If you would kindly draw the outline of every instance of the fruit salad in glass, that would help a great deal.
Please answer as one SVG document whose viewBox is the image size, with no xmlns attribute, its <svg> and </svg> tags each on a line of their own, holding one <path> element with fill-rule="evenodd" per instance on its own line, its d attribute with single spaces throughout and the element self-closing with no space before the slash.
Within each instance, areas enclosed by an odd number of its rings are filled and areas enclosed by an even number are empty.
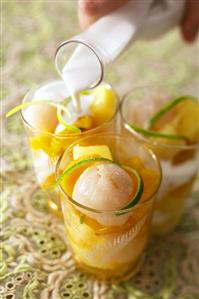
<svg viewBox="0 0 199 299">
<path fill-rule="evenodd" d="M 179 221 L 184 209 L 184 205 L 188 194 L 191 190 L 198 171 L 199 133 L 199 104 L 198 99 L 194 96 L 194 90 L 184 93 L 169 85 L 141 88 L 133 90 L 124 99 L 121 109 L 121 113 L 123 125 L 123 133 L 127 135 L 131 134 L 143 141 L 155 152 L 160 160 L 163 174 L 162 183 L 155 204 L 155 209 L 153 219 L 153 232 L 160 235 L 170 232 L 175 228 Z"/>
<path fill-rule="evenodd" d="M 55 180 L 55 167 L 57 159 L 70 144 L 81 137 L 102 132 L 114 131 L 116 124 L 116 116 L 118 108 L 118 100 L 116 94 L 109 84 L 103 83 L 94 89 L 80 92 L 78 99 L 79 108 L 78 112 L 74 107 L 73 102 L 63 81 L 54 81 L 30 91 L 25 97 L 22 104 L 12 109 L 7 115 L 7 117 L 20 110 L 22 118 L 28 133 L 33 160 L 33 164 L 37 180 L 42 189 L 47 190 L 51 187 Z M 61 216 L 61 208 L 56 193 L 52 193 L 49 199 L 49 205 L 56 214 Z"/>
<path fill-rule="evenodd" d="M 159 187 L 161 179 L 161 172 L 160 167 L 155 155 L 141 143 L 132 138 L 128 138 L 117 135 L 106 135 L 98 134 L 81 139 L 70 146 L 59 159 L 56 169 L 56 183 L 61 201 L 68 243 L 71 249 L 77 263 L 81 269 L 102 279 L 109 280 L 121 280 L 133 274 L 138 270 L 143 259 L 143 252 L 149 237 L 150 228 L 154 199 Z"/>
</svg>

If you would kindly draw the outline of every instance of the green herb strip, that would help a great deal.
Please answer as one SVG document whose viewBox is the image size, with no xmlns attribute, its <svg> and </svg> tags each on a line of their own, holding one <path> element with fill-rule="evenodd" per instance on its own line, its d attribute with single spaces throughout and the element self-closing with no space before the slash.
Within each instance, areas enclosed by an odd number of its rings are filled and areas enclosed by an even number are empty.
<svg viewBox="0 0 199 299">
<path fill-rule="evenodd" d="M 173 108 L 178 104 L 182 102 L 183 101 L 188 100 L 192 100 L 196 101 L 197 99 L 196 97 L 190 96 L 183 96 L 173 99 L 167 103 L 158 111 L 150 118 L 149 119 L 145 127 L 146 129 L 150 129 L 159 119 Z"/>
<path fill-rule="evenodd" d="M 136 192 L 133 198 L 128 205 L 120 209 L 116 214 L 118 216 L 125 213 L 127 212 L 119 212 L 128 209 L 132 207 L 138 203 L 143 193 L 144 186 L 142 178 L 140 174 L 134 169 L 128 166 L 123 166 L 124 170 L 125 168 L 131 171 L 135 176 L 138 182 L 138 187 Z M 122 166 L 111 160 L 101 157 L 93 157 L 88 159 L 80 161 L 65 170 L 62 175 L 60 175 L 56 181 L 56 183 L 55 187 L 57 187 L 62 181 L 66 175 L 67 175 L 77 167 L 87 164 L 99 162 L 105 162 L 115 164 L 119 166 L 119 167 L 123 167 Z"/>
<path fill-rule="evenodd" d="M 181 135 L 173 135 L 165 133 L 158 132 L 150 130 L 147 130 L 136 126 L 132 124 L 126 124 L 125 127 L 130 131 L 132 130 L 142 134 L 143 135 L 147 137 L 164 138 L 172 140 L 182 140 L 187 141 L 187 138 Z"/>
<path fill-rule="evenodd" d="M 85 219 L 85 215 L 81 214 L 80 217 L 80 224 L 83 224 Z"/>
<path fill-rule="evenodd" d="M 45 104 L 44 103 L 48 104 L 52 106 L 56 106 L 54 107 L 59 108 L 67 113 L 70 118 L 71 116 L 67 108 L 66 107 L 51 100 L 37 100 L 35 101 L 27 102 L 19 105 L 15 107 L 6 113 L 6 117 L 9 117 L 21 110 L 26 108 L 30 106 L 41 104 Z"/>
<path fill-rule="evenodd" d="M 138 185 L 136 192 L 133 198 L 128 205 L 127 205 L 121 209 L 116 213 L 117 216 L 122 215 L 126 213 L 128 212 L 122 212 L 122 210 L 130 209 L 131 208 L 137 204 L 140 200 L 142 196 L 144 189 L 144 185 L 143 180 L 141 176 L 138 171 L 137 171 L 131 167 L 127 166 L 124 165 L 123 168 L 128 170 L 133 173 L 134 176 L 136 177 Z"/>
<path fill-rule="evenodd" d="M 63 109 L 59 108 L 57 108 L 57 117 L 60 124 L 61 124 L 67 129 L 75 133 L 81 133 L 81 129 L 78 128 L 78 127 L 68 124 L 64 119 L 61 112 L 62 112 Z"/>
<path fill-rule="evenodd" d="M 76 168 L 85 164 L 88 164 L 94 162 L 92 163 L 99 162 L 106 162 L 114 164 L 117 164 L 113 161 L 102 157 L 94 157 L 86 159 L 76 162 L 78 163 L 72 165 L 64 171 L 62 175 L 60 175 L 56 181 L 56 186 L 57 186 L 62 182 L 63 178 Z"/>
</svg>

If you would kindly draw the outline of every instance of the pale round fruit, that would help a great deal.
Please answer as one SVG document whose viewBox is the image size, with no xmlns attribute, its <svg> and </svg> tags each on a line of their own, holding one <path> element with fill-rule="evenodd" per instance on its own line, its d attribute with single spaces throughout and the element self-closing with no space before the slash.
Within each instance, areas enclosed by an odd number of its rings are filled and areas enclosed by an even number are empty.
<svg viewBox="0 0 199 299">
<path fill-rule="evenodd" d="M 80 203 L 88 207 L 100 210 L 114 210 L 119 209 L 125 206 L 130 200 L 130 196 L 132 193 L 132 181 L 129 175 L 120 167 L 114 164 L 108 163 L 100 163 L 93 167 L 88 168 L 81 174 L 74 187 L 73 194 L 73 198 Z"/>
<path fill-rule="evenodd" d="M 133 190 L 132 181 L 130 177 L 123 169 L 118 166 L 114 164 L 105 163 L 101 163 L 97 165 L 86 169 L 80 176 L 75 185 L 73 192 L 73 199 L 84 206 L 103 211 L 119 210 L 128 204 L 131 199 L 130 197 Z M 107 226 L 115 226 L 124 224 L 127 220 L 129 216 L 128 214 L 118 216 L 114 213 L 95 213 L 84 210 L 80 208 L 81 211 L 101 224 Z"/>
<path fill-rule="evenodd" d="M 27 108 L 24 113 L 25 118 L 28 123 L 33 127 L 42 131 L 47 132 L 54 132 L 58 123 L 57 114 L 56 115 L 57 108 L 49 105 L 47 104 L 37 104 L 39 105 L 34 105 Z"/>
</svg>

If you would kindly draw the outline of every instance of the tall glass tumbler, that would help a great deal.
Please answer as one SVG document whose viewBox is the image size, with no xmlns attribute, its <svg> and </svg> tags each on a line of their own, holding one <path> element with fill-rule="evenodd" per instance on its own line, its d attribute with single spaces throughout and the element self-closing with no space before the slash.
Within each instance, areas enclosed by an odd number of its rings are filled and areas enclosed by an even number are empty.
<svg viewBox="0 0 199 299">
<path fill-rule="evenodd" d="M 29 139 L 30 147 L 32 154 L 33 165 L 38 183 L 44 191 L 49 189 L 55 181 L 55 166 L 57 161 L 60 156 L 69 145 L 81 137 L 83 137 L 102 132 L 114 132 L 116 128 L 116 123 L 118 107 L 118 103 L 112 118 L 97 125 L 91 129 L 80 133 L 71 133 L 66 130 L 59 133 L 54 133 L 54 114 L 56 114 L 55 107 L 46 104 L 45 100 L 53 100 L 58 103 L 62 102 L 66 98 L 70 95 L 63 81 L 53 81 L 36 88 L 27 93 L 22 103 L 27 103 L 33 100 L 44 100 L 44 102 L 40 104 L 23 109 L 21 114 Z M 59 199 L 54 191 L 48 197 L 48 204 L 51 210 L 58 216 L 62 217 Z M 37 109 L 37 122 L 40 126 L 40 128 L 33 125 L 35 121 L 35 114 L 32 116 L 29 112 L 32 107 Z M 111 89 L 110 85 L 103 83 L 106 87 Z M 49 192 L 45 193 L 49 195 Z"/>
<path fill-rule="evenodd" d="M 122 133 L 127 136 L 136 137 L 147 144 L 156 154 L 160 160 L 163 176 L 161 185 L 156 199 L 153 219 L 152 224 L 154 234 L 160 235 L 168 233 L 174 229 L 178 223 L 184 210 L 185 201 L 190 191 L 197 176 L 199 164 L 198 156 L 199 150 L 198 137 L 199 139 L 199 104 L 198 100 L 192 101 L 192 96 L 195 96 L 197 93 L 196 89 L 181 89 L 176 86 L 158 84 L 154 86 L 142 87 L 133 89 L 123 100 L 121 107 Z M 157 132 L 172 135 L 180 134 L 186 134 L 187 137 L 195 135 L 195 142 L 186 142 L 182 139 L 168 139 L 161 136 L 157 136 L 148 135 L 148 131 L 143 133 L 142 129 L 146 129 L 146 125 L 151 118 L 161 110 L 163 111 L 162 116 L 159 115 L 158 125 L 163 129 Z M 176 104 L 172 106 L 169 104 L 172 102 Z M 128 128 L 131 123 L 134 127 Z M 175 131 L 177 127 L 178 131 Z"/>
<path fill-rule="evenodd" d="M 78 170 L 79 160 L 74 160 L 74 147 L 103 146 L 108 147 L 115 162 L 136 169 L 140 174 L 143 180 L 143 193 L 139 202 L 132 207 L 121 211 L 106 209 L 103 210 L 90 208 L 88 205 L 77 202 L 71 195 L 71 186 L 65 184 L 64 180 L 58 185 L 65 225 L 68 243 L 77 262 L 80 268 L 84 271 L 105 280 L 122 280 L 132 275 L 138 270 L 143 259 L 143 253 L 149 238 L 154 199 L 157 193 L 161 179 L 161 170 L 158 161 L 153 153 L 141 143 L 134 138 L 125 137 L 118 135 L 104 135 L 100 134 L 87 137 L 79 140 L 70 146 L 63 154 L 57 164 L 56 175 L 58 179 L 64 172 L 67 167 L 74 169 L 68 177 L 69 183 L 74 184 L 82 172 Z M 85 186 L 86 189 L 92 186 L 92 182 Z M 71 167 L 71 162 L 75 167 Z M 82 159 L 79 165 L 82 163 Z"/>
</svg>

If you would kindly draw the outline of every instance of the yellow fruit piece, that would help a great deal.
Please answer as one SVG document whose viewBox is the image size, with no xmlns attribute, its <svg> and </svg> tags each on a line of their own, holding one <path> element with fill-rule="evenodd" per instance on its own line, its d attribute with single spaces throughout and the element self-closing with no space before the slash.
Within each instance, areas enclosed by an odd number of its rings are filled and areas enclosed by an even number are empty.
<svg viewBox="0 0 199 299">
<path fill-rule="evenodd" d="M 180 134 L 188 138 L 191 142 L 195 143 L 199 141 L 199 101 L 187 100 L 179 105 L 177 113 L 178 117 L 178 121 L 177 130 L 178 134 Z"/>
<path fill-rule="evenodd" d="M 30 144 L 32 149 L 35 150 L 41 150 L 47 154 L 52 160 L 56 160 L 59 155 L 64 151 L 65 147 L 63 147 L 62 142 L 63 144 L 62 140 L 58 140 L 56 143 L 56 137 L 52 137 L 49 135 L 44 134 L 40 134 L 30 139 Z"/>
<path fill-rule="evenodd" d="M 87 167 L 92 165 L 92 163 L 89 164 L 91 165 L 80 165 L 78 168 L 78 163 L 77 163 L 73 161 L 68 165 L 68 169 L 74 166 L 72 170 L 69 174 L 64 177 L 61 183 L 62 188 L 66 191 L 65 192 L 71 196 L 72 196 L 73 191 L 74 187 L 75 184 L 81 174 Z"/>
<path fill-rule="evenodd" d="M 184 136 L 184 134 L 180 134 L 176 128 L 175 129 L 175 124 L 171 122 L 170 124 L 166 124 L 160 131 L 162 133 L 166 133 L 172 135 L 180 135 Z M 185 145 L 186 143 L 186 141 L 182 139 L 176 139 L 162 138 L 158 138 L 158 141 L 165 144 L 172 145 L 179 145 L 177 146 Z"/>
<path fill-rule="evenodd" d="M 87 130 L 92 129 L 90 128 L 94 127 L 93 117 L 89 115 L 83 115 L 85 116 L 81 116 L 76 120 L 77 121 L 73 124 L 80 129 Z"/>
<path fill-rule="evenodd" d="M 94 99 L 91 105 L 90 106 L 90 111 L 92 114 L 94 118 L 96 125 L 98 125 L 111 119 L 116 111 L 117 107 L 117 97 L 113 90 L 109 86 L 104 84 L 95 89 L 94 93 Z"/>
<path fill-rule="evenodd" d="M 186 137 L 190 142 L 195 143 L 199 141 L 199 102 L 197 101 L 187 99 L 187 100 L 177 105 L 175 112 L 175 114 L 173 114 L 173 118 L 168 121 L 170 122 L 160 128 L 160 132 L 176 135 L 180 135 Z M 171 140 L 164 138 L 166 139 L 161 139 L 161 143 L 174 144 L 178 145 L 185 144 L 185 142 L 178 140 Z"/>
<path fill-rule="evenodd" d="M 30 139 L 30 144 L 32 149 L 35 150 L 41 150 L 45 152 L 46 154 L 50 156 L 51 154 L 51 143 L 52 137 L 50 135 L 44 134 L 40 134 Z"/>
<path fill-rule="evenodd" d="M 77 145 L 73 147 L 73 158 L 74 160 L 78 159 L 82 157 L 89 156 L 91 157 L 95 155 L 99 155 L 101 157 L 111 160 L 113 160 L 111 152 L 108 146 L 104 145 L 94 146 L 81 146 Z"/>
<path fill-rule="evenodd" d="M 71 133 L 66 133 L 68 132 L 67 129 L 66 129 L 57 134 L 52 138 L 51 145 L 51 158 L 56 160 L 65 150 L 75 139 L 68 137 L 67 139 L 67 134 L 65 139 L 64 137 L 64 132 L 69 135 Z"/>
<path fill-rule="evenodd" d="M 144 184 L 144 191 L 142 196 L 141 201 L 143 201 L 149 197 L 154 192 L 157 187 L 158 183 L 159 185 L 160 176 L 158 172 L 150 168 L 146 168 L 146 167 L 140 157 L 136 156 L 132 156 L 131 159 L 128 160 L 127 164 L 139 172 L 139 173 L 142 177 Z"/>
<path fill-rule="evenodd" d="M 32 149 L 35 150 L 41 150 L 45 152 L 52 160 L 56 160 L 64 151 L 75 139 L 70 138 L 70 135 L 67 139 L 67 136 L 71 134 L 71 131 L 65 129 L 58 133 L 54 136 L 52 136 L 48 134 L 43 133 L 31 138 L 30 139 L 30 144 Z M 64 138 L 64 135 L 66 135 L 66 138 Z"/>
</svg>

